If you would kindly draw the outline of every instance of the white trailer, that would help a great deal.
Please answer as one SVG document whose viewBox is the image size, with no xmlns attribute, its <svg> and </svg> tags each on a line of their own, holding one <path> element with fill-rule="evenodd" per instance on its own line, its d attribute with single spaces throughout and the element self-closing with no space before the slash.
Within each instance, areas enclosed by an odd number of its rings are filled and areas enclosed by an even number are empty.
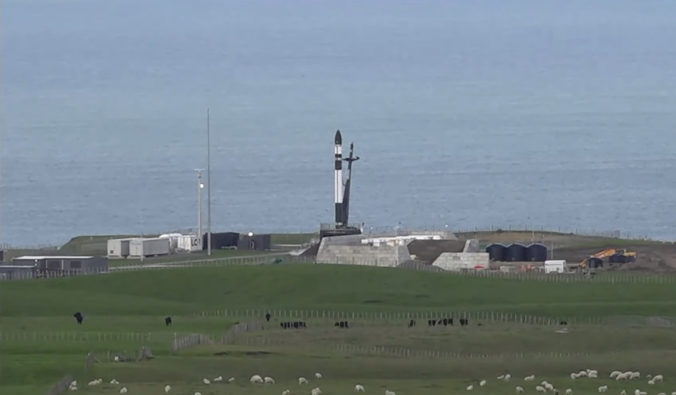
<svg viewBox="0 0 676 395">
<path fill-rule="evenodd" d="M 127 258 L 130 254 L 130 239 L 109 239 L 107 242 L 107 258 Z"/>
<path fill-rule="evenodd" d="M 129 241 L 129 256 L 139 258 L 154 256 L 168 255 L 170 252 L 170 240 L 167 238 L 136 238 Z"/>
<path fill-rule="evenodd" d="M 191 252 L 202 251 L 202 238 L 196 235 L 181 235 L 178 240 L 177 250 Z"/>
</svg>

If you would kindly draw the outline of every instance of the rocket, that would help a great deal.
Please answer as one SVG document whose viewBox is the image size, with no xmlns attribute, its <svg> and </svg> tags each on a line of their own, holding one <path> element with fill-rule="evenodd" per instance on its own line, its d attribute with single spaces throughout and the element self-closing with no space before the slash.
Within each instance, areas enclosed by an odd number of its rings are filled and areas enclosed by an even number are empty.
<svg viewBox="0 0 676 395">
<path fill-rule="evenodd" d="M 343 187 L 342 164 L 342 136 L 339 130 L 335 133 L 334 144 L 334 192 L 335 214 L 335 221 L 337 226 L 343 225 L 343 193 L 344 195 Z"/>
<path fill-rule="evenodd" d="M 353 155 L 354 148 L 354 144 L 350 144 L 350 152 L 347 158 L 342 158 L 342 137 L 339 130 L 335 133 L 334 142 L 334 191 L 335 217 L 336 227 L 339 228 L 347 227 L 348 223 L 350 186 L 351 182 L 352 163 L 360 158 Z M 342 165 L 343 160 L 348 162 L 348 173 L 347 180 L 343 182 Z"/>
</svg>

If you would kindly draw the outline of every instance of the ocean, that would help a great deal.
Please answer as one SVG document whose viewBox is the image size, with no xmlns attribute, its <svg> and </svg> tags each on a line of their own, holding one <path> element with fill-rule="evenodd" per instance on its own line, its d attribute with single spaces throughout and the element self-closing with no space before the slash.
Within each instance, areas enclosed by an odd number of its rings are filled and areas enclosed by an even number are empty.
<svg viewBox="0 0 676 395">
<path fill-rule="evenodd" d="M 676 240 L 676 3 L 669 1 L 416 1 L 345 1 L 289 0 L 202 1 L 4 0 L 0 12 L 0 242 L 13 246 L 58 245 L 79 234 L 159 233 L 197 226 L 197 168 L 206 168 L 206 108 L 211 109 L 212 231 L 272 232 L 317 231 L 320 223 L 333 221 L 333 135 L 338 128 L 361 158 L 354 166 L 350 218 L 370 229 L 446 229 L 527 228 L 588 232 L 619 231 L 631 236 Z"/>
</svg>

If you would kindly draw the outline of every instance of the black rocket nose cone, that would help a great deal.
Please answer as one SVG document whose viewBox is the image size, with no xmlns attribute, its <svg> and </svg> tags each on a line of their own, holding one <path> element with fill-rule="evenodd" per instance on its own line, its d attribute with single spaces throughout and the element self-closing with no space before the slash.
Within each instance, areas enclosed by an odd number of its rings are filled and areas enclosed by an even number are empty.
<svg viewBox="0 0 676 395">
<path fill-rule="evenodd" d="M 342 138 L 341 134 L 339 130 L 338 129 L 335 135 L 335 144 L 338 145 L 342 145 Z"/>
</svg>

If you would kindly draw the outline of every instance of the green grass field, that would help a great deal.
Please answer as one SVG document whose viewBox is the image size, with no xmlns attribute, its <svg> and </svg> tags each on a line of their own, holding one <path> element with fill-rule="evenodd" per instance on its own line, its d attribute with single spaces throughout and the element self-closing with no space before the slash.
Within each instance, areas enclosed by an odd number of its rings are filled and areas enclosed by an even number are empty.
<svg viewBox="0 0 676 395">
<path fill-rule="evenodd" d="M 554 282 L 463 276 L 395 269 L 323 265 L 274 265 L 201 267 L 113 273 L 86 277 L 0 282 L 0 394 L 42 394 L 68 372 L 80 382 L 79 394 L 118 394 L 120 385 L 85 386 L 93 378 L 118 379 L 133 394 L 161 394 L 165 384 L 172 384 L 172 394 L 278 394 L 288 388 L 294 393 L 309 393 L 311 388 L 319 385 L 325 395 L 350 393 L 358 382 L 372 394 L 390 389 L 399 394 L 442 394 L 465 393 L 465 386 L 475 383 L 474 392 L 489 394 L 512 394 L 516 384 L 535 394 L 534 386 L 545 378 L 560 389 L 573 388 L 576 393 L 597 393 L 598 385 L 609 384 L 608 394 L 638 388 L 654 393 L 676 391 L 676 330 L 676 287 L 673 282 L 600 282 L 592 281 Z M 649 386 L 646 379 L 621 384 L 607 379 L 609 371 L 617 369 L 665 374 L 665 382 Z M 215 342 L 173 351 L 173 340 L 192 333 L 203 334 Z M 470 316 L 470 326 L 427 327 L 427 317 Z M 135 355 L 142 344 L 151 347 L 156 359 L 139 362 L 113 362 L 113 354 Z M 220 341 L 236 322 L 262 321 L 265 329 L 241 333 L 224 342 Z M 585 368 L 599 369 L 600 379 L 571 380 L 567 374 Z M 279 321 L 305 319 L 309 328 L 302 330 L 281 330 Z M 276 385 L 253 385 L 247 382 L 252 373 L 276 378 Z M 201 384 L 202 377 L 236 377 L 235 383 Z M 100 362 L 85 370 L 85 355 L 93 351 Z M 344 330 L 333 326 L 335 319 L 348 319 L 353 327 Z M 559 319 L 570 321 L 569 333 L 557 333 Z M 498 382 L 494 377 L 508 371 L 514 376 L 510 383 Z M 72 317 L 73 312 L 82 311 L 86 319 L 80 327 Z M 312 380 L 309 386 L 300 387 L 296 380 L 300 375 Z M 522 377 L 534 372 L 538 383 L 524 383 Z M 265 323 L 262 314 L 267 311 L 274 313 L 270 323 Z M 173 316 L 173 327 L 164 326 L 164 316 Z M 409 317 L 416 317 L 418 326 L 407 328 Z M 311 379 L 316 370 L 325 375 L 321 381 Z M 479 389 L 476 382 L 487 378 L 488 386 Z"/>
</svg>

